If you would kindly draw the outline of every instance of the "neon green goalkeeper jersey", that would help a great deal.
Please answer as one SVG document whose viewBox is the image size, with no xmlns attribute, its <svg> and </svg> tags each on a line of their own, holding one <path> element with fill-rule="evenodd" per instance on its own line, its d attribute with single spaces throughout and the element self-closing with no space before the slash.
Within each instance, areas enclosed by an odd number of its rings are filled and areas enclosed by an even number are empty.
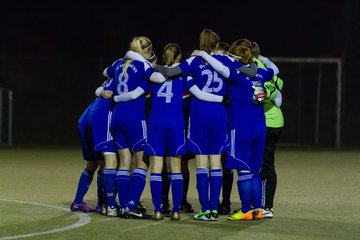
<svg viewBox="0 0 360 240">
<path fill-rule="evenodd" d="M 283 114 L 280 107 L 275 106 L 273 101 L 266 98 L 264 100 L 264 108 L 266 120 L 266 126 L 268 127 L 275 128 L 279 128 L 284 126 L 284 119 Z M 262 61 L 257 58 L 253 58 L 257 63 L 258 67 L 262 68 L 266 68 L 266 67 Z M 278 80 L 283 81 L 277 76 L 276 76 L 269 82 L 271 83 L 275 86 L 273 80 L 278 81 Z"/>
</svg>

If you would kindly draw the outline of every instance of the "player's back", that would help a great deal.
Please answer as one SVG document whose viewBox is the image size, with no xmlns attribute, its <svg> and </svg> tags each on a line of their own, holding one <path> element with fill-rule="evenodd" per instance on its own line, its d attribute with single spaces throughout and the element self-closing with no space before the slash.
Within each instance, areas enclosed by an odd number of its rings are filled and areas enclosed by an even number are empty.
<svg viewBox="0 0 360 240">
<path fill-rule="evenodd" d="M 152 84 L 152 101 L 149 122 L 149 127 L 170 128 L 176 127 L 179 128 L 184 128 L 183 105 L 183 94 L 185 90 L 186 81 L 186 77 L 176 77 L 175 79 L 165 82 L 161 84 Z"/>
<path fill-rule="evenodd" d="M 191 75 L 193 79 L 188 81 L 187 87 L 190 89 L 195 84 L 200 90 L 217 95 L 222 96 L 226 94 L 226 80 L 212 68 L 211 68 L 209 64 L 200 57 L 191 57 L 181 64 L 182 73 L 186 75 Z M 195 97 L 193 97 L 191 101 L 191 105 L 190 110 L 191 114 L 199 114 L 208 116 L 221 115 L 226 115 L 227 112 L 225 106 L 221 104 L 213 102 L 208 102 L 200 100 Z"/>
<path fill-rule="evenodd" d="M 150 84 L 148 80 L 152 72 L 146 71 L 151 68 L 146 63 L 135 60 L 131 60 L 123 59 L 117 62 L 113 66 L 113 74 L 115 81 L 115 95 L 120 95 L 134 90 L 138 87 L 143 88 L 146 92 L 149 88 Z M 141 96 L 136 99 L 131 101 L 117 103 L 114 108 L 117 111 L 121 112 L 122 115 L 130 113 L 134 113 L 136 111 L 145 112 L 145 100 L 144 96 Z"/>
<path fill-rule="evenodd" d="M 263 102 L 256 99 L 256 95 L 255 97 L 257 89 L 262 90 L 264 85 L 264 82 L 270 80 L 269 72 L 265 69 L 259 68 L 257 73 L 255 77 L 251 78 L 241 73 L 237 70 L 233 68 L 234 69 L 230 69 L 229 86 L 229 95 L 230 101 L 229 108 L 230 118 L 233 126 L 235 125 L 243 120 L 247 121 L 250 120 L 255 121 L 253 120 L 265 121 L 265 117 L 264 113 Z"/>
</svg>

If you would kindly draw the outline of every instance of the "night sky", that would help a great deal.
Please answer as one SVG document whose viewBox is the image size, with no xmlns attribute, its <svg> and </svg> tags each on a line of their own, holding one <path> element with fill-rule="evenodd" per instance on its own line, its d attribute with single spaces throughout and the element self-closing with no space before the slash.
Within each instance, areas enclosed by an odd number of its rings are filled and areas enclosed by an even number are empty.
<svg viewBox="0 0 360 240">
<path fill-rule="evenodd" d="M 166 43 L 177 42 L 187 54 L 197 47 L 199 34 L 203 28 L 210 28 L 218 33 L 223 41 L 231 42 L 239 38 L 247 38 L 259 42 L 263 50 L 267 55 L 278 56 L 292 56 L 313 57 L 328 56 L 341 57 L 345 49 L 344 45 L 348 40 L 348 33 L 359 18 L 358 3 L 350 0 L 344 1 L 311 0 L 294 1 L 222 1 L 216 4 L 211 4 L 206 1 L 187 1 L 173 2 L 160 3 L 156 1 L 90 1 L 27 1 L 21 4 L 13 2 L 1 7 L 1 54 L 41 56 L 104 56 L 117 57 L 124 53 L 129 43 L 134 36 L 143 35 L 148 36 L 153 42 L 155 51 L 159 54 Z"/>
</svg>

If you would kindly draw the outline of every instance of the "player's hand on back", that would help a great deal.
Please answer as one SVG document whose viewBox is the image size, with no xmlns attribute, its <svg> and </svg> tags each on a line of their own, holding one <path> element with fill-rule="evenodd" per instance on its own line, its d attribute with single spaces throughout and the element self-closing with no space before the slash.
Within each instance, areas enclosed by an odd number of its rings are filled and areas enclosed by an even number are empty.
<svg viewBox="0 0 360 240">
<path fill-rule="evenodd" d="M 200 51 L 196 49 L 192 52 L 191 56 L 199 56 L 200 52 Z"/>
<path fill-rule="evenodd" d="M 103 98 L 108 99 L 112 97 L 113 93 L 111 90 L 102 90 L 104 91 L 100 91 L 102 92 L 100 93 Z"/>
</svg>

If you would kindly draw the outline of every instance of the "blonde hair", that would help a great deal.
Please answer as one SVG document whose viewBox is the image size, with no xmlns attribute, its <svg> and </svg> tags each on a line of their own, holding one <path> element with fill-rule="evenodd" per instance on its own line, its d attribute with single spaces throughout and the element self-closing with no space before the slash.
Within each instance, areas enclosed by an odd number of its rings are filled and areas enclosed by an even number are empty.
<svg viewBox="0 0 360 240">
<path fill-rule="evenodd" d="M 172 66 L 174 63 L 178 63 L 181 61 L 182 57 L 182 53 L 180 47 L 175 43 L 169 43 L 164 47 L 163 54 L 163 58 L 164 64 L 168 66 Z"/>
<path fill-rule="evenodd" d="M 144 56 L 144 54 L 147 54 L 151 52 L 152 50 L 152 44 L 150 39 L 144 36 L 137 36 L 139 37 L 134 37 L 130 44 L 129 49 L 140 54 L 140 55 Z M 130 64 L 131 64 L 132 60 L 126 60 L 125 64 L 123 68 L 123 74 L 125 74 Z"/>
<path fill-rule="evenodd" d="M 152 51 L 152 44 L 150 39 L 144 36 L 140 36 L 138 37 L 134 37 L 130 44 L 130 45 L 129 49 L 138 53 L 142 55 L 143 55 Z"/>
<path fill-rule="evenodd" d="M 200 37 L 200 50 L 204 51 L 210 54 L 216 47 L 218 42 L 220 41 L 220 38 L 217 33 L 209 29 L 205 29 L 201 32 Z"/>
</svg>

